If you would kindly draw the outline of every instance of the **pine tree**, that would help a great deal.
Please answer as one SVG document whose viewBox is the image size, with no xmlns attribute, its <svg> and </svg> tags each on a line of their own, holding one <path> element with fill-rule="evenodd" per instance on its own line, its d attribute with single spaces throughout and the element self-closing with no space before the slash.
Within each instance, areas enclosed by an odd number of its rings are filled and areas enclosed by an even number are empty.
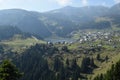
<svg viewBox="0 0 120 80">
<path fill-rule="evenodd" d="M 21 78 L 22 74 L 11 61 L 7 60 L 5 60 L 5 62 L 4 60 L 0 66 L 0 80 L 19 80 L 17 79 Z"/>
<path fill-rule="evenodd" d="M 107 55 L 105 58 L 106 63 L 108 61 L 109 57 Z"/>
<path fill-rule="evenodd" d="M 96 58 L 98 61 L 102 59 L 100 59 L 100 54 L 97 54 Z"/>
<path fill-rule="evenodd" d="M 4 53 L 4 50 L 2 46 L 0 44 L 0 53 Z"/>
<path fill-rule="evenodd" d="M 74 58 L 71 64 L 72 76 L 71 75 L 72 79 L 73 80 L 78 80 L 78 79 L 80 76 L 80 69 L 78 65 L 77 64 L 76 58 L 75 60 Z"/>
<path fill-rule="evenodd" d="M 84 57 L 86 58 L 83 58 L 81 65 L 81 70 L 84 74 L 85 73 L 89 71 L 90 59 L 89 57 Z"/>
<path fill-rule="evenodd" d="M 69 67 L 70 63 L 69 64 L 69 59 L 66 59 L 66 66 Z"/>
<path fill-rule="evenodd" d="M 94 59 L 92 57 L 90 60 L 90 66 L 94 68 L 96 68 L 97 67 L 94 62 Z"/>
<path fill-rule="evenodd" d="M 54 63 L 54 69 L 55 71 L 59 71 L 61 68 L 63 64 L 62 63 L 59 58 L 55 58 Z"/>
</svg>

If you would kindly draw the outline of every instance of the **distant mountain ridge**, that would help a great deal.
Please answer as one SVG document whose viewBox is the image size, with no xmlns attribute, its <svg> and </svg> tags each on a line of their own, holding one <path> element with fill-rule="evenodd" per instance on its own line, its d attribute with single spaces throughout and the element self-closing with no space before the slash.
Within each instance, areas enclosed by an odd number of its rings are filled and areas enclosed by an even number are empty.
<svg viewBox="0 0 120 80">
<path fill-rule="evenodd" d="M 16 26 L 22 30 L 22 31 L 27 32 L 28 32 L 39 35 L 42 37 L 49 37 L 53 35 L 58 35 L 56 36 L 64 37 L 69 36 L 69 34 L 73 32 L 73 31 L 85 29 L 108 29 L 112 27 L 114 25 L 117 25 L 117 27 L 120 27 L 119 16 L 120 18 L 120 3 L 119 3 L 110 8 L 102 6 L 95 6 L 79 7 L 75 7 L 67 6 L 63 8 L 50 11 L 42 13 L 37 12 L 29 11 L 18 9 L 14 9 L 0 10 L 0 25 L 9 25 Z M 112 26 L 111 24 L 112 22 L 113 24 Z"/>
<path fill-rule="evenodd" d="M 9 10 L 4 10 L 0 11 L 0 25 L 7 25 L 16 26 L 22 30 L 22 31 L 27 32 L 28 32 L 40 35 L 41 34 L 45 35 L 43 36 L 48 36 L 50 34 L 48 30 L 46 29 L 44 24 L 39 20 L 37 19 L 36 15 L 32 14 L 33 13 L 25 10 L 17 9 L 7 9 Z"/>
<path fill-rule="evenodd" d="M 33 34 L 25 32 L 22 32 L 19 28 L 12 26 L 0 26 L 0 41 L 5 40 L 9 40 L 13 38 L 13 37 L 17 35 L 21 36 L 22 39 L 30 38 L 34 36 L 35 38 L 43 40 L 42 39 L 40 36 Z"/>
</svg>

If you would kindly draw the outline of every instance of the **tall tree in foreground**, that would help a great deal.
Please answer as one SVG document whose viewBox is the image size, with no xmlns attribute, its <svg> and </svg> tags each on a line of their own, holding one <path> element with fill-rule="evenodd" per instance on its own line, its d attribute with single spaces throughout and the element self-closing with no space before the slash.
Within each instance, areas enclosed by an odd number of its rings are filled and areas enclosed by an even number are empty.
<svg viewBox="0 0 120 80">
<path fill-rule="evenodd" d="M 17 79 L 21 78 L 22 74 L 11 61 L 7 60 L 4 60 L 0 66 L 0 80 L 19 80 Z"/>
</svg>

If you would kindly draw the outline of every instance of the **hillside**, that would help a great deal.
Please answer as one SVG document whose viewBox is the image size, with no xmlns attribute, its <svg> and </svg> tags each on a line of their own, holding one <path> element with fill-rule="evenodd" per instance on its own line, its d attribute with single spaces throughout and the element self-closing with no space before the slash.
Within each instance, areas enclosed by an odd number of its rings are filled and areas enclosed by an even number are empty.
<svg viewBox="0 0 120 80">
<path fill-rule="evenodd" d="M 46 43 L 46 42 L 42 40 L 44 39 L 39 36 L 34 34 L 22 32 L 19 28 L 11 26 L 0 26 L 0 45 L 4 45 L 5 50 L 10 50 L 11 52 L 11 50 L 15 52 L 22 52 L 22 50 L 24 50 L 29 47 L 36 44 L 37 43 L 44 43 L 42 44 Z"/>
<path fill-rule="evenodd" d="M 87 37 L 88 34 L 84 32 L 83 36 L 86 36 L 86 39 L 85 37 L 81 37 L 80 40 L 75 42 L 71 43 L 62 42 L 54 43 L 46 43 L 42 41 L 36 40 L 36 38 L 32 37 L 34 38 L 20 39 L 22 38 L 18 35 L 14 36 L 13 39 L 1 42 L 2 43 L 0 47 L 0 59 L 2 60 L 7 58 L 8 59 L 12 59 L 12 61 L 16 64 L 19 69 L 20 67 L 21 72 L 24 72 L 24 75 L 22 79 L 20 80 L 48 80 L 49 77 L 49 80 L 71 80 L 69 79 L 75 80 L 84 79 L 89 80 L 93 80 L 94 77 L 102 73 L 106 73 L 106 71 L 110 69 L 110 67 L 118 61 L 119 61 L 120 53 L 119 55 L 120 41 L 120 32 L 118 31 L 107 31 L 105 32 L 96 32 L 89 34 L 89 37 Z M 82 38 L 83 40 L 82 42 L 81 40 Z M 97 36 L 97 38 L 94 37 Z"/>
<path fill-rule="evenodd" d="M 22 33 L 17 27 L 7 26 L 1 26 L 0 29 L 0 40 L 5 40 L 6 38 L 6 40 L 11 38 L 12 37 L 16 34 L 21 34 Z"/>
<path fill-rule="evenodd" d="M 30 33 L 39 35 L 43 37 L 48 36 L 50 33 L 43 23 L 38 19 L 39 18 L 35 16 L 37 15 L 31 14 L 33 13 L 25 10 L 17 9 L 9 9 L 7 10 L 1 10 L 0 13 L 0 25 L 4 25 L 3 26 L 7 25 L 16 26 L 24 32 L 29 32 Z M 42 36 L 43 35 L 45 36 Z"/>
<path fill-rule="evenodd" d="M 88 41 L 81 43 L 77 42 L 79 43 L 65 44 L 59 44 L 41 45 L 37 45 L 30 48 L 32 49 L 28 50 L 29 57 L 30 56 L 32 56 L 32 58 L 29 58 L 30 60 L 32 59 L 32 60 L 29 64 L 30 67 L 33 63 L 35 65 L 40 62 L 32 63 L 31 63 L 33 60 L 40 61 L 39 58 L 39 57 L 43 56 L 42 57 L 45 61 L 46 59 L 48 63 L 47 65 L 43 65 L 47 67 L 48 64 L 48 71 L 50 70 L 50 72 L 47 72 L 46 70 L 46 73 L 50 73 L 51 71 L 51 75 L 49 76 L 54 76 L 55 74 L 62 75 L 59 77 L 60 79 L 54 79 L 57 80 L 64 80 L 68 79 L 69 80 L 70 78 L 74 80 L 74 78 L 78 79 L 78 78 L 90 80 L 90 78 L 92 78 L 98 74 L 102 73 L 106 73 L 107 70 L 110 69 L 111 65 L 116 63 L 119 59 L 120 55 L 119 54 L 119 46 L 120 48 L 119 41 L 119 35 L 116 37 L 115 37 L 110 34 L 111 35 L 108 40 L 103 38 L 95 41 Z M 41 70 L 37 72 L 35 76 L 31 77 L 32 79 L 37 78 L 37 73 L 42 75 L 42 73 L 45 75 L 48 75 L 43 73 L 45 71 L 41 72 Z M 27 68 L 26 67 L 25 72 L 29 75 L 25 75 L 24 79 L 25 79 L 29 76 L 30 76 L 29 72 L 27 73 L 26 69 L 29 69 Z M 21 57 L 19 58 L 26 59 L 27 55 L 27 53 Z M 33 72 L 31 73 L 35 73 L 38 68 L 36 65 L 36 71 L 33 67 L 32 70 Z M 24 64 L 28 62 L 24 60 L 22 64 Z M 33 52 L 30 50 L 39 51 L 37 52 Z M 35 53 L 37 53 L 37 54 L 33 56 L 31 55 Z M 43 70 L 45 68 L 43 67 L 39 69 L 41 69 Z M 43 77 L 39 76 L 38 79 L 41 78 Z M 109 43 L 109 39 L 113 39 L 110 41 Z M 21 66 L 22 70 L 24 66 Z M 17 61 L 19 62 L 17 63 L 21 62 L 22 62 L 23 61 Z M 55 77 L 51 77 L 52 79 L 55 78 Z M 33 59 L 36 58 L 36 57 L 37 55 L 37 59 Z M 42 64 L 37 64 L 40 65 Z M 117 33 L 118 35 L 118 32 Z M 53 75 L 52 74 L 53 72 Z M 64 73 L 66 74 L 63 74 Z M 74 74 L 76 75 L 73 75 Z M 57 75 L 56 77 L 57 78 Z"/>
<path fill-rule="evenodd" d="M 13 26 L 0 26 L 0 40 L 8 40 L 15 36 L 16 35 L 21 35 L 21 38 L 26 39 L 24 38 L 28 38 L 34 36 L 39 39 L 44 39 L 42 37 L 37 35 L 38 34 L 27 33 L 29 32 L 24 32 L 17 27 Z"/>
</svg>

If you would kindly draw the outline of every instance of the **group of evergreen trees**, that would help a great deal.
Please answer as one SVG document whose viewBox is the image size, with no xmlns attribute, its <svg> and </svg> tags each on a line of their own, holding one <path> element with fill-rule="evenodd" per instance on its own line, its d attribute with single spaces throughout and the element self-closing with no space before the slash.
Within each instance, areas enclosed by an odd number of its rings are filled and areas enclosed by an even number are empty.
<svg viewBox="0 0 120 80">
<path fill-rule="evenodd" d="M 70 63 L 68 59 L 66 59 L 66 67 L 64 67 L 62 63 L 59 59 L 60 58 L 55 58 L 54 67 L 53 66 L 54 70 L 53 68 L 54 71 L 49 70 L 49 65 L 48 67 L 47 61 L 45 61 L 41 64 L 43 65 L 39 65 L 40 68 L 37 68 L 37 71 L 34 69 L 36 72 L 34 73 L 33 74 L 30 69 L 30 72 L 29 76 L 31 76 L 31 79 L 30 77 L 29 80 L 47 80 L 47 79 L 52 80 L 77 80 L 81 77 L 80 74 L 80 69 L 77 64 L 76 61 L 77 60 L 73 60 L 71 64 Z M 0 80 L 18 80 L 22 77 L 23 73 L 20 72 L 12 62 L 8 60 L 4 60 L 0 66 Z M 94 80 L 120 80 L 120 61 L 118 62 L 114 65 L 112 65 L 111 69 L 106 72 L 108 73 L 104 74 L 101 74 L 94 78 Z M 29 78 L 25 78 L 27 79 L 28 80 L 28 79 Z M 24 78 L 23 80 L 25 80 Z"/>
<path fill-rule="evenodd" d="M 94 80 L 120 80 L 120 61 L 119 61 L 114 65 L 112 65 L 111 69 L 106 72 L 106 74 L 101 74 L 95 77 Z"/>
<path fill-rule="evenodd" d="M 77 60 L 77 58 L 69 59 L 70 58 L 63 59 L 61 55 L 61 52 L 65 53 L 69 51 L 67 47 L 65 47 L 61 49 L 59 49 L 53 45 L 49 44 L 37 44 L 34 46 L 32 46 L 27 50 L 18 56 L 13 59 L 13 60 L 16 65 L 16 66 L 8 60 L 4 61 L 3 62 L 0 66 L 0 80 L 17 80 L 23 75 L 19 72 L 24 72 L 24 74 L 21 80 L 56 80 L 78 80 L 82 78 L 86 79 L 86 77 L 80 74 L 92 73 L 93 69 L 97 67 L 94 62 L 94 58 L 90 57 L 84 57 L 81 63 L 81 66 L 77 64 L 79 64 Z M 120 72 L 120 60 L 119 62 L 112 66 L 110 70 L 105 74 L 101 74 L 94 78 L 94 80 L 120 80 L 120 76 L 119 78 Z M 100 60 L 100 55 L 99 55 L 95 58 L 98 60 Z M 1 45 L 0 50 L 2 52 L 4 50 L 2 46 Z M 20 71 L 15 67 L 17 66 L 20 70 Z M 56 53 L 60 55 L 55 56 Z"/>
<path fill-rule="evenodd" d="M 80 68 L 77 63 L 76 60 L 77 59 L 73 59 L 70 63 L 69 59 L 66 59 L 66 61 L 64 65 L 63 63 L 59 58 L 55 58 L 53 67 L 54 69 L 53 70 L 56 75 L 57 73 L 56 78 L 56 80 L 68 80 L 72 79 L 73 80 L 77 80 L 82 77 L 80 74 Z"/>
<path fill-rule="evenodd" d="M 68 79 L 72 78 L 72 80 L 78 80 L 79 77 L 80 79 L 80 68 L 77 64 L 76 60 L 73 60 L 70 64 L 70 62 L 67 58 L 65 66 L 62 60 L 62 58 L 58 57 L 58 56 L 54 58 L 52 56 L 54 55 L 52 54 L 58 53 L 60 52 L 57 47 L 55 47 L 51 45 L 40 44 L 36 44 L 36 45 L 31 47 L 31 48 L 27 50 L 19 57 L 15 60 L 14 60 L 17 66 L 17 68 L 18 66 L 23 73 L 24 71 L 24 75 L 22 79 L 23 80 L 49 80 L 47 79 L 52 80 L 70 80 Z M 46 58 L 46 54 L 48 58 L 48 56 L 51 56 L 52 57 L 53 61 L 52 62 L 54 63 L 49 64 L 50 62 Z M 51 65 L 53 66 L 50 66 Z"/>
<path fill-rule="evenodd" d="M 92 73 L 92 71 L 94 68 L 98 68 L 97 67 L 94 62 L 94 59 L 89 57 L 84 57 L 86 58 L 83 58 L 81 66 L 81 71 L 84 73 Z"/>
<path fill-rule="evenodd" d="M 79 64 L 76 58 L 72 59 L 64 59 L 60 56 L 62 51 L 63 54 L 65 52 L 66 54 L 69 50 L 66 47 L 61 49 L 59 49 L 53 45 L 49 44 L 45 45 L 47 44 L 37 44 L 34 46 L 32 46 L 27 50 L 23 53 L 22 54 L 22 55 L 18 57 L 14 60 L 16 65 L 17 65 L 17 68 L 18 66 L 23 73 L 24 71 L 24 75 L 22 79 L 23 80 L 49 80 L 47 79 L 52 80 L 79 80 L 81 78 L 86 78 L 80 74 L 83 73 L 83 74 L 88 72 L 89 70 L 89 73 L 92 73 L 92 70 L 97 67 L 96 66 L 94 63 L 94 59 L 89 57 L 87 57 L 83 58 L 81 65 L 81 66 L 77 64 Z M 54 55 L 59 54 L 56 56 Z"/>
</svg>

